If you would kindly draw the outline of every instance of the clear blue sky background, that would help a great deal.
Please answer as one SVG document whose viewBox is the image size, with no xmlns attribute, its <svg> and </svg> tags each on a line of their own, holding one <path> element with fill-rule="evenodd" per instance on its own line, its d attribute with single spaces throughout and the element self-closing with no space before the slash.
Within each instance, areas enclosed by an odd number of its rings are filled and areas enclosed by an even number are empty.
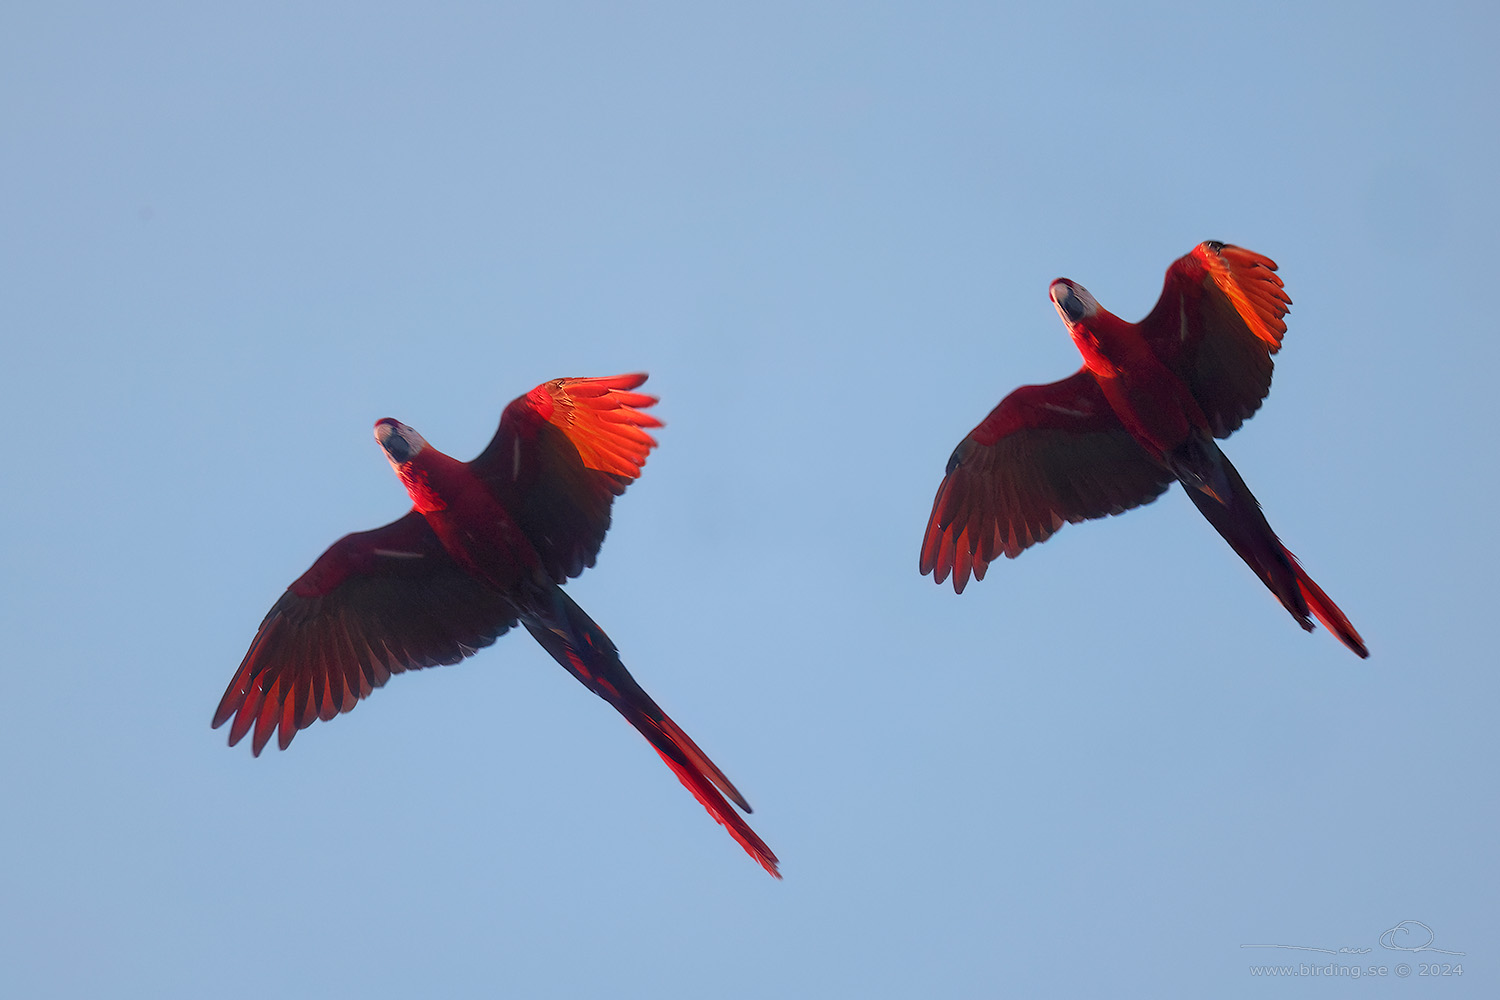
<svg viewBox="0 0 1500 1000">
<path fill-rule="evenodd" d="M 9 996 L 686 997 L 1497 995 L 1496 464 L 1497 15 L 1492 3 L 567 4 L 79 3 L 13 4 L 0 17 L 0 287 L 4 662 L 0 680 L 0 963 Z M 598 565 L 569 590 L 612 635 L 638 678 L 745 790 L 787 876 L 774 883 L 730 841 L 622 721 L 518 632 L 460 666 L 400 677 L 354 711 L 257 760 L 207 727 L 212 710 L 270 603 L 336 537 L 401 515 L 406 501 L 369 431 L 394 415 L 461 459 L 483 448 L 505 403 L 546 378 L 648 369 L 666 425 L 643 478 L 620 502 Z M 1361 663 L 1325 632 L 1304 635 L 1178 492 L 1122 518 L 1074 526 L 957 596 L 916 573 L 919 539 L 950 449 L 1013 386 L 1064 377 L 1080 363 L 1046 295 L 1049 280 L 1068 275 L 1129 320 L 1151 308 L 1168 262 L 1210 237 L 1275 257 L 1296 305 L 1268 405 L 1225 445 L 1284 539 L 1363 631 L 1374 655 Z M 1265 985 L 1248 973 L 1256 961 L 1330 961 L 1322 953 L 1242 949 L 1247 942 L 1372 949 L 1339 963 L 1464 962 L 1462 979 Z M 1381 948 L 1382 931 L 1420 920 L 1459 958 Z"/>
</svg>

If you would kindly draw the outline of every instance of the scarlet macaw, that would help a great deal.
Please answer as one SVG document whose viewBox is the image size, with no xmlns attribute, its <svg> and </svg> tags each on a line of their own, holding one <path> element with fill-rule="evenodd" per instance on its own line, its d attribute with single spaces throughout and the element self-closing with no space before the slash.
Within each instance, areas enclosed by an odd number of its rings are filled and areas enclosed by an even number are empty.
<svg viewBox="0 0 1500 1000">
<path fill-rule="evenodd" d="M 258 756 L 275 730 L 285 750 L 299 729 L 348 711 L 396 672 L 460 662 L 520 622 L 559 663 L 640 731 L 698 800 L 767 871 L 779 878 L 777 857 L 726 801 L 725 796 L 748 814 L 751 808 L 726 777 L 631 677 L 606 633 L 558 586 L 593 564 L 610 522 L 611 503 L 638 475 L 656 441 L 642 428 L 662 426 L 645 411 L 657 398 L 633 392 L 646 375 L 551 380 L 507 405 L 491 444 L 469 464 L 440 453 L 412 429 L 388 417 L 375 423 L 375 436 L 412 499 L 413 510 L 382 528 L 347 535 L 329 548 L 282 596 L 267 614 L 212 719 L 215 729 L 233 717 L 228 744 L 235 745 L 253 726 L 252 752 Z"/>
<path fill-rule="evenodd" d="M 1205 517 L 1304 628 L 1312 630 L 1311 613 L 1361 658 L 1369 655 L 1363 641 L 1341 611 L 1309 577 L 1272 531 L 1257 501 L 1213 439 L 1227 437 L 1257 410 L 1268 392 L 1290 302 L 1271 259 L 1235 246 L 1210 241 L 1201 244 L 1169 267 L 1160 301 L 1139 324 L 1129 324 L 1101 307 L 1085 288 L 1064 278 L 1050 284 L 1051 299 L 1085 362 L 1069 379 L 1014 390 L 954 450 L 937 493 L 921 550 L 920 569 L 941 584 L 952 573 L 955 592 L 962 592 L 971 574 L 979 580 L 1000 553 L 1010 558 L 1049 537 L 1065 523 L 1117 514 L 1155 499 L 1176 479 Z"/>
</svg>

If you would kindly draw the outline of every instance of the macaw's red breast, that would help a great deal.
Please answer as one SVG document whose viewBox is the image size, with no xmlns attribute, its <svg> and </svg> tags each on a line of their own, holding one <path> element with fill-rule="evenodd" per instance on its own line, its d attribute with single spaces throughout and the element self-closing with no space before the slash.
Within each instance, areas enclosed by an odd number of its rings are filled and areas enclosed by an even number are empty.
<svg viewBox="0 0 1500 1000">
<path fill-rule="evenodd" d="M 461 462 L 428 446 L 399 470 L 416 509 L 423 514 L 447 553 L 470 574 L 502 592 L 515 586 L 541 563 L 536 551 L 510 513 L 484 481 L 475 474 L 468 463 Z"/>
</svg>

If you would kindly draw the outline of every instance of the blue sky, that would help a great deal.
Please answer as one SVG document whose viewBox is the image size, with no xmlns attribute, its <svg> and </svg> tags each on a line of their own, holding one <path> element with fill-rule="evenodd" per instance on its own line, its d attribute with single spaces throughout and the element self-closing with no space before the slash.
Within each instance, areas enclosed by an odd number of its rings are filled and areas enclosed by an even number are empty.
<svg viewBox="0 0 1500 1000">
<path fill-rule="evenodd" d="M 0 965 L 15 996 L 715 996 L 1267 995 L 1252 963 L 1461 961 L 1461 979 L 1305 986 L 1317 995 L 1494 996 L 1496 772 L 1494 373 L 1500 369 L 1489 240 L 1499 221 L 1494 7 L 1482 4 L 1046 4 L 27 4 L 0 14 L 0 409 L 6 429 L 0 610 L 8 647 L 0 683 Z M 464 460 L 484 447 L 505 404 L 543 379 L 647 370 L 666 425 L 641 481 L 621 500 L 598 564 L 568 590 L 613 637 L 637 678 L 744 790 L 787 878 L 774 883 L 713 824 L 640 738 L 518 631 L 459 666 L 399 677 L 354 711 L 257 760 L 207 727 L 212 710 L 270 603 L 336 537 L 399 517 L 406 500 L 369 431 L 391 415 Z M 1225 446 L 1287 544 L 1362 630 L 1373 656 L 1361 663 L 1324 632 L 1304 635 L 1178 492 L 1121 518 L 1071 527 L 957 596 L 916 573 L 919 539 L 950 449 L 1012 387 L 1066 376 L 1080 363 L 1046 295 L 1052 278 L 1071 276 L 1127 320 L 1149 311 L 1168 263 L 1205 238 L 1238 243 L 1276 258 L 1295 305 L 1268 404 Z M 1401 921 L 1422 921 L 1460 959 L 1380 946 Z M 1360 956 L 1240 948 L 1247 942 L 1371 950 Z"/>
</svg>

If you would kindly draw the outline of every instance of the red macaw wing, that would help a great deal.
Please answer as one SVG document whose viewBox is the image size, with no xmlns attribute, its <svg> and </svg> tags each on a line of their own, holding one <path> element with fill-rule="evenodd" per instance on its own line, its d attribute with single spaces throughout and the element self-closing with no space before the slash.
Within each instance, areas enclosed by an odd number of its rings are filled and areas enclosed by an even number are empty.
<svg viewBox="0 0 1500 1000">
<path fill-rule="evenodd" d="M 954 450 L 935 500 L 921 551 L 920 569 L 942 584 L 951 571 L 955 591 L 961 593 L 971 575 L 982 580 L 990 562 L 1002 555 L 1013 558 L 1029 546 L 1046 540 L 1064 524 L 1116 514 L 1156 499 L 1175 478 L 1132 439 L 1116 417 L 1091 373 L 1084 369 L 1066 379 L 1049 385 L 1020 387 L 1004 399 Z"/>
<path fill-rule="evenodd" d="M 1271 356 L 1279 350 L 1287 328 L 1284 318 L 1291 304 L 1271 259 L 1236 246 L 1208 241 L 1173 263 L 1167 272 L 1162 295 L 1152 312 L 1139 324 L 1142 334 L 1159 358 L 1181 376 L 1209 420 L 1212 432 L 1219 438 L 1227 437 L 1257 410 L 1270 389 L 1274 365 Z"/>
<path fill-rule="evenodd" d="M 257 756 L 279 727 L 279 746 L 285 750 L 298 730 L 352 708 L 397 672 L 457 662 L 492 642 L 516 622 L 515 610 L 503 596 L 479 583 L 450 558 L 420 512 L 413 511 L 397 521 L 374 530 L 347 535 L 328 549 L 281 597 L 266 616 L 213 717 L 215 729 L 234 716 L 228 742 L 234 746 L 254 725 L 252 751 Z"/>
<path fill-rule="evenodd" d="M 471 465 L 476 475 L 485 480 L 531 541 L 554 582 L 561 583 L 593 565 L 609 525 L 611 503 L 638 475 L 656 441 L 643 428 L 662 426 L 659 420 L 642 410 L 657 403 L 656 397 L 629 391 L 646 381 L 645 373 L 609 377 L 556 379 L 539 386 L 505 407 L 496 436 Z"/>
</svg>

